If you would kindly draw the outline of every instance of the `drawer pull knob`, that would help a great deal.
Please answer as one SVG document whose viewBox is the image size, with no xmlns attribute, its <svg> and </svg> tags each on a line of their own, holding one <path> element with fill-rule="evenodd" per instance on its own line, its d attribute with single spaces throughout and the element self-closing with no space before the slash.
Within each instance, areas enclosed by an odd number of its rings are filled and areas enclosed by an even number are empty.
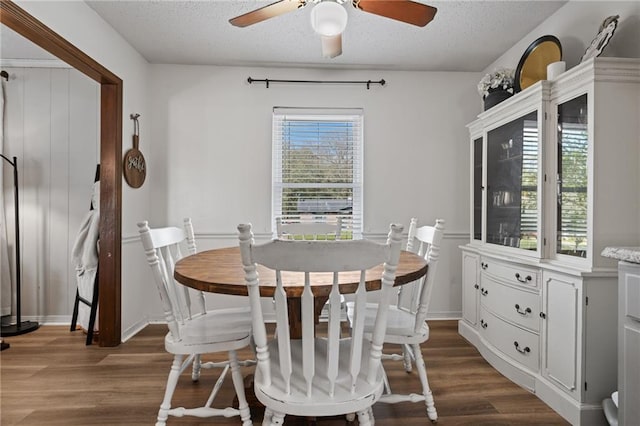
<svg viewBox="0 0 640 426">
<path fill-rule="evenodd" d="M 488 264 L 484 262 L 481 262 L 481 267 L 484 271 L 485 270 L 488 268 Z"/>
<path fill-rule="evenodd" d="M 487 296 L 488 294 L 488 290 L 487 290 L 483 288 L 481 288 L 481 293 L 483 296 Z"/>
<path fill-rule="evenodd" d="M 528 347 L 523 348 L 525 349 L 520 349 L 519 343 L 516 341 L 515 340 L 514 345 L 516 350 L 522 354 L 527 354 L 530 352 L 530 348 Z"/>
<path fill-rule="evenodd" d="M 527 307 L 523 312 L 518 304 L 515 304 L 515 308 L 518 314 L 523 315 L 521 316 L 526 316 L 532 312 L 531 308 Z"/>
<path fill-rule="evenodd" d="M 477 284 L 475 284 L 474 287 L 476 290 L 479 289 L 479 285 Z"/>
<path fill-rule="evenodd" d="M 546 314 L 544 312 L 540 312 L 539 316 L 541 317 L 539 318 L 546 319 Z"/>
<path fill-rule="evenodd" d="M 529 275 L 528 275 L 524 278 L 523 279 L 519 273 L 516 273 L 515 276 L 518 281 L 522 283 L 526 283 L 531 281 L 532 279 L 533 278 Z"/>
<path fill-rule="evenodd" d="M 482 319 L 481 319 L 480 323 L 482 327 L 482 328 L 486 329 L 488 327 L 488 323 L 486 322 Z"/>
</svg>

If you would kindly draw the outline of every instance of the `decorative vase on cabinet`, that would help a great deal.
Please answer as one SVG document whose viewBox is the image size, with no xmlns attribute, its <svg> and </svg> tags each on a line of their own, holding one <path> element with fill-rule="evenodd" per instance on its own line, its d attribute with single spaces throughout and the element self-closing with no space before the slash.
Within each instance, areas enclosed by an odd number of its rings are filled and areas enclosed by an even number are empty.
<svg viewBox="0 0 640 426">
<path fill-rule="evenodd" d="M 484 108 L 485 111 L 502 102 L 512 96 L 514 95 L 506 90 L 499 88 L 494 89 L 490 89 L 487 95 L 483 98 Z"/>
<path fill-rule="evenodd" d="M 617 264 L 598 255 L 608 245 L 637 246 L 640 241 L 640 223 L 637 219 L 640 203 L 637 183 L 640 178 L 640 146 L 638 142 L 637 123 L 640 112 L 640 59 L 595 58 L 578 65 L 552 81 L 541 81 L 515 95 L 496 108 L 483 112 L 470 126 L 470 219 L 471 235 L 469 243 L 461 247 L 463 256 L 463 316 L 459 323 L 459 332 L 480 350 L 485 359 L 508 378 L 533 392 L 573 425 L 606 424 L 600 402 L 616 389 Z"/>
</svg>

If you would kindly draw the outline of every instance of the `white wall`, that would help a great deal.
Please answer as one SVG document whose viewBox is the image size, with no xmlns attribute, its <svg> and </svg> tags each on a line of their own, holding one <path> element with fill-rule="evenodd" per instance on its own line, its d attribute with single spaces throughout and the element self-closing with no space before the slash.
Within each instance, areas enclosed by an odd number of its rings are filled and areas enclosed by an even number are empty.
<svg viewBox="0 0 640 426">
<path fill-rule="evenodd" d="M 133 126 L 128 114 L 140 112 L 140 148 L 147 158 L 149 168 L 145 185 L 136 191 L 123 184 L 123 228 L 122 323 L 124 335 L 159 313 L 157 305 L 149 305 L 150 280 L 137 238 L 136 222 L 146 218 L 157 224 L 179 223 L 184 215 L 193 216 L 201 248 L 235 244 L 235 227 L 239 221 L 251 221 L 263 238 L 270 233 L 270 162 L 271 108 L 275 106 L 334 106 L 363 107 L 365 111 L 365 232 L 369 237 L 380 238 L 391 220 L 406 223 L 413 214 L 428 223 L 438 217 L 446 218 L 445 259 L 439 270 L 442 280 L 434 293 L 433 312 L 444 316 L 460 310 L 460 266 L 458 244 L 466 241 L 468 230 L 468 135 L 465 127 L 482 108 L 475 87 L 482 73 L 436 73 L 373 71 L 350 71 L 150 65 L 88 6 L 81 2 L 44 2 L 18 1 L 19 5 L 124 80 L 123 152 L 130 148 Z M 553 34 L 560 38 L 568 68 L 575 65 L 594 36 L 604 17 L 620 13 L 620 24 L 603 56 L 639 56 L 639 2 L 571 1 L 488 67 L 487 72 L 498 66 L 515 67 L 526 47 L 540 35 Z M 274 85 L 270 89 L 246 84 L 247 76 L 294 79 L 387 79 L 387 87 L 327 86 Z M 402 165 L 394 174 L 385 172 L 386 159 Z M 390 201 L 380 202 L 385 188 Z"/>
<path fill-rule="evenodd" d="M 150 319 L 160 317 L 159 303 L 150 294 L 155 292 L 138 240 L 135 223 L 148 217 L 153 224 L 180 223 L 183 216 L 192 215 L 197 228 L 199 248 L 205 248 L 236 244 L 235 227 L 240 221 L 253 221 L 257 231 L 265 236 L 270 233 L 270 206 L 271 110 L 273 106 L 336 106 L 363 107 L 365 112 L 365 233 L 372 238 L 382 238 L 390 221 L 407 223 L 412 215 L 427 223 L 440 216 L 448 221 L 443 252 L 447 254 L 439 270 L 442 279 L 434 294 L 434 316 L 456 316 L 461 311 L 459 245 L 468 239 L 468 155 L 466 125 L 480 111 L 475 88 L 479 76 L 472 73 L 443 73 L 307 70 L 149 65 L 142 57 L 89 8 L 81 2 L 40 2 L 20 1 L 19 5 L 124 80 L 123 152 L 130 147 L 133 128 L 129 113 L 140 112 L 140 147 L 148 162 L 147 183 L 135 191 L 123 183 L 122 326 L 125 338 Z M 250 75 L 255 78 L 334 79 L 387 79 L 386 87 L 340 86 L 250 86 L 245 80 Z M 398 170 L 392 173 L 385 172 L 386 160 L 399 163 Z M 388 203 L 381 202 L 381 188 L 387 189 Z"/>
<path fill-rule="evenodd" d="M 133 122 L 128 116 L 133 113 L 140 113 L 140 148 L 146 157 L 154 147 L 149 138 L 151 123 L 147 107 L 148 95 L 147 81 L 148 73 L 148 62 L 91 9 L 85 3 L 78 1 L 63 2 L 57 1 L 17 1 L 18 5 L 105 67 L 122 79 L 124 83 L 123 96 L 123 153 L 132 147 Z M 123 180 L 122 221 L 123 242 L 122 251 L 122 329 L 124 335 L 146 321 L 146 310 L 149 298 L 148 288 L 140 284 L 141 274 L 147 273 L 148 267 L 136 257 L 141 250 L 138 240 L 136 223 L 139 218 L 149 216 L 151 193 L 148 182 L 139 189 L 131 189 Z"/>
<path fill-rule="evenodd" d="M 580 63 L 580 59 L 591 42 L 596 36 L 603 20 L 607 17 L 613 15 L 620 15 L 618 26 L 611 39 L 600 55 L 604 57 L 621 57 L 640 58 L 640 1 L 597 1 L 571 0 L 545 21 L 486 68 L 484 72 L 490 72 L 499 67 L 516 68 L 521 57 L 532 42 L 544 35 L 554 35 L 560 40 L 563 52 L 563 59 L 568 69 Z"/>
<path fill-rule="evenodd" d="M 89 210 L 96 165 L 99 160 L 99 84 L 72 68 L 50 68 L 47 60 L 40 69 L 33 60 L 29 68 L 7 66 L 7 61 L 0 61 L 1 67 L 11 75 L 6 85 L 4 154 L 9 157 L 16 156 L 18 160 L 21 261 L 21 317 L 42 322 L 70 322 L 76 290 L 75 269 L 71 264 L 71 250 L 81 222 Z M 10 245 L 14 306 L 13 314 L 15 318 L 15 239 L 13 169 L 3 161 L 5 206 L 8 226 L 8 240 Z"/>
<path fill-rule="evenodd" d="M 416 216 L 424 223 L 433 223 L 437 217 L 447 220 L 443 257 L 432 307 L 433 316 L 455 317 L 461 314 L 461 286 L 459 245 L 468 241 L 469 220 L 468 191 L 469 184 L 467 123 L 473 120 L 479 111 L 475 87 L 479 76 L 474 73 L 442 73 L 375 71 L 342 71 L 166 65 L 152 65 L 149 86 L 151 113 L 154 125 L 151 136 L 154 152 L 148 163 L 154 195 L 152 225 L 180 224 L 184 216 L 192 216 L 200 249 L 237 244 L 236 225 L 247 220 L 253 224 L 258 237 L 271 237 L 271 148 L 272 110 L 273 106 L 314 107 L 360 107 L 364 109 L 364 232 L 368 238 L 385 238 L 390 221 L 408 224 L 411 217 Z M 312 80 L 387 80 L 385 86 L 325 85 L 273 84 L 268 89 L 262 84 L 247 84 L 248 76 L 255 78 Z M 211 303 L 230 303 L 216 295 Z"/>
</svg>

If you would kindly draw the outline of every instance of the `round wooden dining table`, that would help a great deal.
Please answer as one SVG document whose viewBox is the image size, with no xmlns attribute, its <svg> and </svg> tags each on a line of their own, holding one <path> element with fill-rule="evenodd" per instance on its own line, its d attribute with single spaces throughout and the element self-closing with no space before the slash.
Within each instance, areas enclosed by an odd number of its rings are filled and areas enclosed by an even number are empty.
<svg viewBox="0 0 640 426">
<path fill-rule="evenodd" d="M 203 251 L 186 257 L 175 263 L 174 278 L 183 285 L 206 292 L 244 296 L 248 294 L 239 246 Z M 301 298 L 304 287 L 304 274 L 297 272 L 286 272 L 282 271 L 283 286 L 287 295 L 289 311 L 290 334 L 292 338 L 299 338 L 301 334 Z M 394 286 L 406 284 L 414 281 L 425 275 L 428 267 L 425 259 L 411 252 L 401 251 Z M 312 291 L 315 297 L 315 315 L 317 320 L 331 290 L 333 279 L 333 273 L 311 273 Z M 275 271 L 258 264 L 259 289 L 262 297 L 272 297 L 276 288 Z M 360 270 L 341 274 L 339 278 L 339 287 L 342 294 L 355 293 L 360 279 Z M 381 289 L 382 264 L 366 271 L 365 279 L 367 292 Z"/>
</svg>

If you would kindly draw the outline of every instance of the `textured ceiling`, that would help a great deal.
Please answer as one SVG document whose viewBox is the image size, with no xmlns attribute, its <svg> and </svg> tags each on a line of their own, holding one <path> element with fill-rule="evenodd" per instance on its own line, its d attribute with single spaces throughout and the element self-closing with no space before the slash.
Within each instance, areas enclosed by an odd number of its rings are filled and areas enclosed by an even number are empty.
<svg viewBox="0 0 640 426">
<path fill-rule="evenodd" d="M 349 2 L 345 4 L 349 19 L 343 38 L 343 55 L 333 59 L 322 58 L 319 38 L 311 28 L 309 15 L 313 5 L 243 28 L 237 28 L 227 23 L 229 19 L 275 1 L 115 1 L 86 1 L 91 7 L 151 63 L 224 65 L 325 67 L 441 71 L 481 71 L 563 5 L 567 1 L 421 1 L 438 9 L 435 19 L 424 28 L 417 27 L 354 9 Z"/>
<path fill-rule="evenodd" d="M 438 9 L 435 19 L 424 28 L 417 27 L 354 9 L 349 2 L 345 4 L 349 19 L 343 38 L 343 55 L 333 59 L 322 58 L 320 40 L 311 28 L 309 15 L 313 5 L 245 28 L 236 28 L 228 23 L 229 19 L 274 2 L 250 0 L 224 1 L 220 0 L 198 1 L 127 1 L 102 0 L 85 2 L 92 8 L 151 63 L 221 65 L 314 67 L 442 71 L 481 71 L 563 5 L 567 1 L 421 1 Z M 3 26 L 0 39 L 2 58 L 45 59 L 50 57 Z"/>
</svg>

